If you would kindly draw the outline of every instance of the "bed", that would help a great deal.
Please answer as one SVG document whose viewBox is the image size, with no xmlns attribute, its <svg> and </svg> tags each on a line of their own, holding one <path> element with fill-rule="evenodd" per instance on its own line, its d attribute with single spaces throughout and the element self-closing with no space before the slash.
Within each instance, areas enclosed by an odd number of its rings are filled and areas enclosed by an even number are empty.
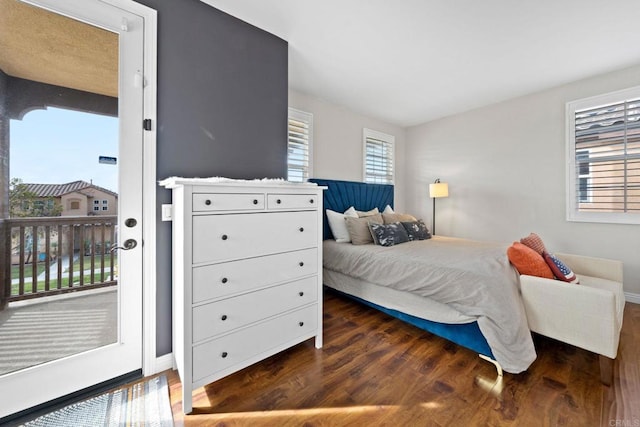
<svg viewBox="0 0 640 427">
<path fill-rule="evenodd" d="M 429 240 L 411 242 L 389 247 L 374 245 L 356 245 L 334 242 L 326 215 L 326 209 L 342 213 L 352 206 L 361 211 L 377 208 L 382 212 L 387 205 L 393 207 L 393 186 L 389 185 L 322 179 L 309 180 L 327 188 L 324 195 L 323 258 L 323 281 L 325 285 L 363 303 L 478 353 L 484 359 L 494 363 L 500 376 L 503 370 L 513 373 L 523 372 L 535 359 L 536 355 L 517 287 L 517 276 L 506 260 L 506 245 L 435 236 Z M 456 275 L 461 275 L 460 282 L 476 281 L 477 285 L 460 291 L 462 296 L 454 298 L 450 294 L 457 285 Z M 435 268 L 433 263 L 449 264 L 449 273 L 445 275 Z M 428 281 L 439 285 L 428 287 L 421 284 Z M 424 259 L 432 260 L 432 265 L 424 264 Z M 468 300 L 461 305 L 459 299 Z M 478 306 L 473 305 L 480 299 Z"/>
</svg>

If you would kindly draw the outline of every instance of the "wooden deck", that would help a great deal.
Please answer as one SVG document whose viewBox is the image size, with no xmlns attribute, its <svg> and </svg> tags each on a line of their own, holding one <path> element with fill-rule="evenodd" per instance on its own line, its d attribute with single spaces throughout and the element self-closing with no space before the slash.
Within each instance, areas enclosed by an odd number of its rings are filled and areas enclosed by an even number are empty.
<svg viewBox="0 0 640 427">
<path fill-rule="evenodd" d="M 325 293 L 324 348 L 316 351 L 311 340 L 195 391 L 194 396 L 194 414 L 183 418 L 181 410 L 181 386 L 176 372 L 168 371 L 171 399 L 176 425 L 200 426 L 514 426 L 640 426 L 640 305 L 627 303 L 618 358 L 614 364 L 614 385 L 608 388 L 599 382 L 599 360 L 595 354 L 540 336 L 535 337 L 538 358 L 525 374 L 505 374 L 503 381 L 496 381 L 495 368 L 470 351 L 329 291 Z"/>
<path fill-rule="evenodd" d="M 0 375 L 74 354 L 115 342 L 117 337 L 116 319 L 117 313 L 117 292 L 115 287 L 111 287 L 28 300 L 12 303 L 4 310 L 0 311 Z"/>
</svg>

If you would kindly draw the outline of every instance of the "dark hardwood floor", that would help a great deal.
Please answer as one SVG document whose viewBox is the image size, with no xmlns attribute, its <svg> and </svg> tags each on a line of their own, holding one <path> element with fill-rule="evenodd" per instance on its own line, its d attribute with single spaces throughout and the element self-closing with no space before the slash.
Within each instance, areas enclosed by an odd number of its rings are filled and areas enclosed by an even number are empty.
<svg viewBox="0 0 640 427">
<path fill-rule="evenodd" d="M 640 305 L 627 303 L 619 353 L 614 365 L 614 384 L 609 388 L 599 382 L 599 363 L 597 355 L 541 336 L 534 336 L 538 358 L 525 374 L 514 375 L 506 373 L 502 381 L 497 381 L 495 368 L 470 351 L 325 289 L 324 347 L 317 351 L 310 340 L 194 392 L 194 414 L 183 417 L 181 409 L 181 386 L 176 372 L 167 371 L 176 426 L 512 426 L 640 426 Z"/>
</svg>

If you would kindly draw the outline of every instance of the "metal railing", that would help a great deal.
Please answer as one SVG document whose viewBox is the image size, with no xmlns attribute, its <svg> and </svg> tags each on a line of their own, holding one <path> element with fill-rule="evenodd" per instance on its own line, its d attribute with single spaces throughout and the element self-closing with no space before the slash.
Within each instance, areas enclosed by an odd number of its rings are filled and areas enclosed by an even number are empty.
<svg viewBox="0 0 640 427">
<path fill-rule="evenodd" d="M 110 248 L 117 240 L 117 216 L 84 216 L 82 217 L 55 217 L 15 218 L 0 220 L 0 310 L 6 306 L 9 302 L 44 296 L 114 285 L 117 284 L 117 251 L 111 252 Z"/>
</svg>

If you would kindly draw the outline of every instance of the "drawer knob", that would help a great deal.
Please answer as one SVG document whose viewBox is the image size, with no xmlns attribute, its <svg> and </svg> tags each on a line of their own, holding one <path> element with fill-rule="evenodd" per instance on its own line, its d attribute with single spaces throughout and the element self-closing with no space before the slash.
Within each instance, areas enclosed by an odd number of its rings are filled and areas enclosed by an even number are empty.
<svg viewBox="0 0 640 427">
<path fill-rule="evenodd" d="M 222 322 L 223 321 L 227 320 L 227 315 L 222 315 L 221 318 Z"/>
<path fill-rule="evenodd" d="M 221 240 L 227 240 L 228 238 L 229 237 L 225 234 L 223 234 L 221 238 L 223 239 Z"/>
<path fill-rule="evenodd" d="M 302 297 L 304 294 L 303 290 L 302 292 L 301 290 L 299 293 L 299 297 L 300 295 Z"/>
<path fill-rule="evenodd" d="M 228 353 L 226 352 L 222 352 L 221 356 L 222 358 L 226 358 L 228 355 Z"/>
<path fill-rule="evenodd" d="M 211 205 L 212 201 L 210 199 L 206 199 L 208 200 L 205 200 L 205 205 Z"/>
<path fill-rule="evenodd" d="M 253 199 L 253 204 L 256 205 L 258 204 L 258 200 L 257 199 Z"/>
<path fill-rule="evenodd" d="M 302 267 L 304 266 L 304 262 L 299 262 L 299 266 Z"/>
<path fill-rule="evenodd" d="M 225 277 L 221 279 L 221 282 L 224 284 L 226 284 L 228 281 L 229 280 Z"/>
<path fill-rule="evenodd" d="M 299 322 L 299 326 L 302 327 L 304 324 L 304 322 Z"/>
<path fill-rule="evenodd" d="M 300 232 L 304 232 L 304 228 L 302 227 L 300 227 L 299 230 Z"/>
<path fill-rule="evenodd" d="M 281 204 L 282 203 L 281 199 L 277 199 L 276 202 L 277 204 Z"/>
<path fill-rule="evenodd" d="M 309 202 L 311 204 L 315 203 L 314 202 L 314 199 L 310 199 Z"/>
</svg>

